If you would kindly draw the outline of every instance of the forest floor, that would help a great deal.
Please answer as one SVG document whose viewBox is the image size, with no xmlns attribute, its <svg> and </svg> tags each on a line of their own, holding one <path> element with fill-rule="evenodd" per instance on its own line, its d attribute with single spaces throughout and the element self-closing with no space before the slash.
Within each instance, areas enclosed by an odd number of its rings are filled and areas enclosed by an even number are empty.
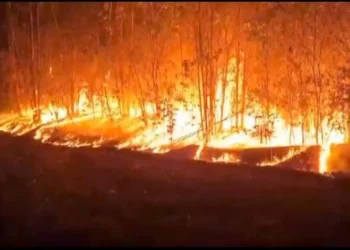
<svg viewBox="0 0 350 250">
<path fill-rule="evenodd" d="M 346 178 L 331 178 L 314 173 L 274 167 L 255 167 L 247 165 L 220 164 L 189 160 L 109 148 L 67 148 L 41 144 L 28 137 L 14 137 L 4 134 L 0 134 L 0 245 L 23 246 L 37 246 L 41 245 L 58 246 L 243 246 L 350 246 L 349 232 L 350 228 L 350 181 Z"/>
</svg>

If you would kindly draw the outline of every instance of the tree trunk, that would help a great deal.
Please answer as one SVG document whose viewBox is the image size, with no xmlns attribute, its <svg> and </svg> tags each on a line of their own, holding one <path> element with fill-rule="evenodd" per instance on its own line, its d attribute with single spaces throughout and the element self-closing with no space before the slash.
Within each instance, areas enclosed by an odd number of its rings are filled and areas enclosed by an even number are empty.
<svg viewBox="0 0 350 250">
<path fill-rule="evenodd" d="M 314 16 L 314 33 L 312 51 L 312 69 L 314 88 L 315 94 L 316 108 L 315 106 L 316 111 L 315 118 L 315 124 L 316 140 L 316 144 L 319 144 L 320 121 L 320 102 L 319 97 L 318 80 L 316 76 L 316 69 L 315 71 L 316 63 L 316 50 L 317 22 L 317 16 L 315 11 Z"/>
<path fill-rule="evenodd" d="M 241 129 L 244 129 L 245 127 L 245 113 L 246 103 L 247 85 L 247 54 L 244 55 L 243 64 L 243 71 L 242 88 L 242 95 L 241 115 L 241 125 L 240 123 Z"/>
<path fill-rule="evenodd" d="M 9 24 L 8 44 L 9 48 L 10 56 L 10 70 L 12 82 L 11 85 L 11 89 L 13 89 L 14 96 L 16 108 L 16 110 L 20 115 L 21 113 L 21 104 L 19 94 L 18 77 L 12 77 L 15 75 L 19 76 L 20 74 L 18 66 L 17 68 L 15 49 L 15 32 L 13 23 L 12 16 L 11 2 L 7 2 L 7 21 Z"/>
<path fill-rule="evenodd" d="M 240 46 L 239 42 L 238 42 L 236 50 L 236 71 L 235 80 L 236 84 L 235 88 L 235 128 L 238 129 L 239 125 L 240 104 L 240 83 L 239 85 L 240 79 Z"/>
<path fill-rule="evenodd" d="M 229 59 L 229 46 L 226 46 L 228 47 L 224 49 L 225 51 L 225 56 L 223 68 L 222 77 L 221 81 L 222 81 L 221 99 L 219 103 L 220 103 L 220 112 L 219 121 L 220 119 L 219 126 L 219 132 L 221 132 L 223 128 L 223 119 L 224 119 L 223 115 L 225 103 L 225 96 L 227 84 L 227 78 Z M 225 45 L 227 42 L 227 29 L 225 29 Z"/>
<path fill-rule="evenodd" d="M 75 108 L 74 110 L 75 104 L 75 73 L 76 55 L 76 48 L 77 47 L 73 46 L 72 67 L 70 83 L 70 109 L 69 113 L 72 115 L 75 115 Z"/>
<path fill-rule="evenodd" d="M 216 77 L 217 73 L 216 64 L 216 59 L 215 61 L 213 50 L 214 52 L 214 40 L 213 42 L 214 36 L 214 9 L 212 3 L 210 6 L 210 25 L 209 44 L 208 58 L 209 74 L 209 98 L 210 98 L 209 105 L 209 130 L 208 132 L 211 136 L 214 132 L 215 110 L 215 98 L 216 82 L 217 84 Z"/>
<path fill-rule="evenodd" d="M 37 107 L 39 108 L 41 105 L 41 59 L 40 48 L 41 44 L 40 33 L 40 3 L 39 1 L 36 5 L 36 37 L 37 35 L 36 42 L 36 56 L 37 62 L 36 66 L 37 76 L 36 82 L 37 80 L 36 91 L 36 97 Z"/>
<path fill-rule="evenodd" d="M 133 51 L 134 47 L 134 15 L 135 17 L 134 12 L 134 3 L 131 3 L 131 46 Z"/>
<path fill-rule="evenodd" d="M 235 129 L 237 130 L 239 126 L 239 121 L 240 111 L 239 113 L 240 107 L 240 83 L 239 85 L 240 79 L 240 72 L 239 67 L 241 62 L 240 57 L 240 15 L 241 17 L 240 5 L 238 5 L 236 20 L 236 24 L 235 31 L 237 39 L 236 47 L 235 60 L 236 58 L 235 71 L 235 91 L 233 105 L 235 121 Z"/>
<path fill-rule="evenodd" d="M 266 122 L 268 122 L 270 118 L 270 90 L 269 63 L 269 45 L 270 47 L 269 40 L 269 22 L 267 22 L 266 25 L 266 41 L 264 50 L 265 50 L 264 54 L 265 58 L 264 67 L 265 65 L 265 73 L 266 93 L 266 116 L 263 123 L 264 123 L 264 131 L 263 131 L 265 134 L 265 126 Z M 266 143 L 268 138 L 264 136 L 265 140 L 265 144 Z"/>
<path fill-rule="evenodd" d="M 135 66 L 132 62 L 132 67 L 134 71 L 135 77 L 136 75 L 136 80 L 138 87 L 140 95 L 139 102 L 140 102 L 140 106 L 144 123 L 147 125 L 148 123 L 147 116 L 145 108 L 145 99 L 144 94 L 142 88 L 141 82 L 137 71 Z"/>
<path fill-rule="evenodd" d="M 300 68 L 298 69 L 299 73 L 299 81 L 298 79 L 299 85 L 298 87 L 299 91 L 299 107 L 301 111 L 301 131 L 302 143 L 304 146 L 305 142 L 305 136 L 306 118 L 306 113 L 305 108 L 306 110 L 305 103 L 305 98 L 303 82 L 302 76 L 302 72 Z"/>
<path fill-rule="evenodd" d="M 203 85 L 204 77 L 203 79 L 202 59 L 201 38 L 201 2 L 198 2 L 198 16 L 195 16 L 195 20 L 199 20 L 197 26 L 195 22 L 194 26 L 195 40 L 196 53 L 197 73 L 198 99 L 199 97 L 199 108 L 201 120 L 202 134 L 204 140 L 206 137 L 206 116 L 205 109 L 203 109 L 204 103 L 206 98 L 204 94 Z"/>
<path fill-rule="evenodd" d="M 40 120 L 40 112 L 38 100 L 38 91 L 37 78 L 38 80 L 37 73 L 38 73 L 37 68 L 36 51 L 36 44 L 34 38 L 35 27 L 34 26 L 34 10 L 33 3 L 29 3 L 30 9 L 30 33 L 31 53 L 31 84 L 33 89 L 32 90 L 32 98 L 33 102 L 32 103 L 33 109 L 37 110 L 36 111 L 33 118 L 34 122 L 39 122 Z"/>
</svg>

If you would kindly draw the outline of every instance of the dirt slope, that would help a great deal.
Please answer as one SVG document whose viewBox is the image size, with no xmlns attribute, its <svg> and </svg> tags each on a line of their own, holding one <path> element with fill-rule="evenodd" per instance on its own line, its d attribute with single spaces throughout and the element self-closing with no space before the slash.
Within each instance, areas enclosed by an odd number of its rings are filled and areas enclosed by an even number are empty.
<svg viewBox="0 0 350 250">
<path fill-rule="evenodd" d="M 276 168 L 261 168 L 220 164 L 213 164 L 183 160 L 170 160 L 164 157 L 109 149 L 70 149 L 37 144 L 28 138 L 13 138 L 6 135 L 0 135 L 0 236 L 0 245 L 70 245 L 159 246 L 163 245 L 174 246 L 273 246 L 277 245 L 340 246 L 350 246 L 350 201 L 349 196 L 350 186 L 348 181 L 322 177 L 316 174 Z"/>
</svg>

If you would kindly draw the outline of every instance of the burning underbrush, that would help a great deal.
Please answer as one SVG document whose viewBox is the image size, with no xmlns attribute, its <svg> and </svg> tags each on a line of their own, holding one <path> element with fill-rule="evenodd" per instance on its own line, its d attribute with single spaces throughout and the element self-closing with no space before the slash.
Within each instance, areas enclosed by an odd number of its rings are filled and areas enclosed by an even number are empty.
<svg viewBox="0 0 350 250">
<path fill-rule="evenodd" d="M 264 167 L 274 166 L 309 171 L 318 171 L 319 157 L 322 151 L 320 147 L 314 146 L 256 147 L 250 147 L 250 148 L 239 146 L 228 148 L 218 148 L 207 146 L 191 144 L 187 145 L 182 141 L 166 144 L 155 149 L 140 146 L 129 142 L 136 138 L 142 138 L 147 128 L 142 120 L 138 118 L 120 117 L 115 119 L 95 118 L 87 116 L 74 119 L 70 119 L 59 121 L 55 121 L 39 125 L 35 125 L 31 123 L 29 118 L 24 116 L 20 117 L 13 116 L 9 117 L 1 119 L 1 126 L 2 130 L 9 130 L 16 135 L 21 135 L 28 133 L 41 142 L 59 146 L 78 147 L 101 147 L 124 148 L 152 153 L 162 153 L 167 157 L 179 159 L 193 159 L 211 162 L 254 165 Z M 127 142 L 130 143 L 128 147 Z"/>
<path fill-rule="evenodd" d="M 99 118 L 93 118 L 78 122 L 72 122 L 61 126 L 53 124 L 45 126 L 35 132 L 35 138 L 41 140 L 42 142 L 57 145 L 76 147 L 91 146 L 95 147 L 106 146 L 112 146 L 117 145 L 121 142 L 128 140 L 133 137 L 139 132 L 141 131 L 144 126 L 141 120 L 136 118 L 118 118 L 114 120 Z"/>
<path fill-rule="evenodd" d="M 202 131 L 192 124 L 186 123 L 180 124 L 175 133 L 170 133 L 167 126 L 168 120 L 149 120 L 148 125 L 140 116 L 132 117 L 111 116 L 106 117 L 92 113 L 84 112 L 74 117 L 64 117 L 57 115 L 52 119 L 47 115 L 42 117 L 41 121 L 33 122 L 32 116 L 29 112 L 20 116 L 16 115 L 2 115 L 0 121 L 0 130 L 19 136 L 26 134 L 41 142 L 59 146 L 78 147 L 110 147 L 118 149 L 127 148 L 138 151 L 153 153 L 160 153 L 173 158 L 193 159 L 211 162 L 221 162 L 235 164 L 248 164 L 262 167 L 277 166 L 309 171 L 326 172 L 331 150 L 330 144 L 326 146 L 280 146 L 279 143 L 259 144 L 259 138 L 254 137 L 254 129 L 228 133 L 218 135 L 206 143 L 201 140 Z M 271 136 L 271 140 L 277 140 L 276 136 Z M 343 171 L 348 167 L 342 167 Z M 347 164 L 345 159 L 343 165 Z"/>
<path fill-rule="evenodd" d="M 248 94 L 243 83 L 244 75 L 244 67 L 233 58 L 229 60 L 230 70 L 224 74 L 221 68 L 218 72 L 217 81 L 211 93 L 204 93 L 188 79 L 155 101 L 146 101 L 144 97 L 135 100 L 126 108 L 122 108 L 121 101 L 115 96 L 107 91 L 106 82 L 103 95 L 92 95 L 85 86 L 80 90 L 72 112 L 68 112 L 68 106 L 51 104 L 35 109 L 25 109 L 20 115 L 10 114 L 0 116 L 0 130 L 19 136 L 27 134 L 44 143 L 72 147 L 112 147 L 118 149 L 126 148 L 135 150 L 212 162 L 221 162 L 258 165 L 262 167 L 285 165 L 287 162 L 303 166 L 298 168 L 313 170 L 322 173 L 329 171 L 328 162 L 331 155 L 331 145 L 337 143 L 345 143 L 346 128 L 340 125 L 344 123 L 346 116 L 336 109 L 332 114 L 333 124 L 330 119 L 315 120 L 316 115 L 311 113 L 302 117 L 287 113 L 271 103 L 268 109 L 255 98 L 253 94 Z M 318 156 L 311 160 L 304 158 L 310 150 L 317 152 Z M 293 162 L 293 158 L 302 159 L 302 162 Z"/>
<path fill-rule="evenodd" d="M 295 169 L 307 171 L 320 171 L 320 166 L 329 162 L 331 146 L 327 151 L 321 146 L 263 146 L 257 147 L 238 144 L 228 147 L 218 147 L 196 143 L 198 132 L 178 138 L 169 141 L 168 134 L 160 129 L 161 125 L 146 126 L 143 120 L 138 117 L 116 117 L 112 119 L 104 117 L 96 117 L 86 114 L 73 118 L 59 119 L 43 123 L 35 124 L 28 115 L 17 116 L 15 115 L 1 115 L 0 126 L 2 131 L 8 132 L 14 135 L 29 135 L 41 142 L 59 146 L 78 147 L 110 147 L 118 149 L 125 148 L 152 153 L 161 153 L 168 157 L 180 159 L 193 159 L 211 162 L 219 162 L 244 165 L 254 165 L 262 167 L 271 167 L 271 166 Z M 338 150 L 331 160 L 332 165 L 342 165 L 333 168 L 342 171 L 346 171 L 347 160 L 344 156 L 346 151 L 345 147 L 337 146 Z M 337 160 L 334 160 L 338 158 L 343 159 L 341 163 Z M 143 144 L 148 140 L 149 144 Z M 155 139 L 152 141 L 151 136 Z M 240 136 L 237 134 L 232 136 Z"/>
</svg>

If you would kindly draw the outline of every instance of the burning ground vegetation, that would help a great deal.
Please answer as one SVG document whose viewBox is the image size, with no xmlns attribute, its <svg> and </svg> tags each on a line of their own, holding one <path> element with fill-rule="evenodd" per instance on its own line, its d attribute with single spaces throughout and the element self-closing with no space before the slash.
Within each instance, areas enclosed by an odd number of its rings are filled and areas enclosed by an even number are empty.
<svg viewBox="0 0 350 250">
<path fill-rule="evenodd" d="M 91 101 L 85 87 L 81 90 L 74 107 L 74 115 L 68 114 L 67 108 L 50 104 L 46 107 L 42 105 L 38 110 L 29 109 L 20 114 L 2 114 L 0 121 L 0 130 L 16 136 L 28 135 L 41 142 L 58 146 L 77 147 L 113 147 L 117 149 L 127 148 L 133 150 L 160 154 L 175 155 L 196 160 L 203 160 L 213 162 L 240 163 L 252 163 L 259 166 L 275 166 L 289 161 L 294 157 L 298 157 L 306 153 L 308 149 L 315 148 L 315 131 L 303 134 L 302 128 L 297 126 L 289 127 L 276 110 L 269 120 L 261 114 L 263 108 L 256 102 L 254 108 L 259 111 L 257 115 L 250 114 L 236 116 L 232 111 L 233 91 L 226 90 L 226 95 L 222 101 L 222 83 L 218 82 L 216 97 L 217 107 L 212 128 L 204 128 L 200 115 L 200 107 L 193 97 L 176 100 L 161 104 L 161 110 L 158 116 L 155 103 L 147 103 L 143 114 L 141 109 L 131 108 L 128 116 L 122 115 L 118 110 L 119 103 L 114 96 L 93 96 Z M 299 164 L 310 165 L 308 169 L 323 173 L 329 171 L 328 166 L 332 144 L 343 144 L 345 140 L 345 130 L 330 129 L 324 121 L 322 129 L 326 138 L 320 146 L 318 159 L 303 159 Z M 265 153 L 252 161 L 251 157 L 244 157 L 241 152 L 253 151 Z M 227 80 L 227 85 L 234 84 L 236 82 Z M 337 170 L 346 170 L 346 164 Z M 308 168 L 300 165 L 299 170 Z"/>
<path fill-rule="evenodd" d="M 295 3 L 291 4 L 219 3 L 137 3 L 48 4 L 7 3 L 8 50 L 2 54 L 4 82 L 2 89 L 8 103 L 1 117 L 0 130 L 18 136 L 27 135 L 40 142 L 71 147 L 110 147 L 170 155 L 183 153 L 189 159 L 246 164 L 249 157 L 242 156 L 246 150 L 259 149 L 270 152 L 253 163 L 259 166 L 273 166 L 289 161 L 295 156 L 303 155 L 312 147 L 318 146 L 319 155 L 311 168 L 321 173 L 347 169 L 347 161 L 340 161 L 339 165 L 330 170 L 327 163 L 332 154 L 331 145 L 344 148 L 349 136 L 349 96 L 346 28 L 349 23 L 346 3 L 325 4 Z M 282 148 L 280 153 L 272 153 L 275 147 Z M 332 21 L 331 16 L 339 17 L 337 23 Z M 73 34 L 69 40 L 66 33 Z M 56 44 L 55 39 L 63 44 Z"/>
</svg>

